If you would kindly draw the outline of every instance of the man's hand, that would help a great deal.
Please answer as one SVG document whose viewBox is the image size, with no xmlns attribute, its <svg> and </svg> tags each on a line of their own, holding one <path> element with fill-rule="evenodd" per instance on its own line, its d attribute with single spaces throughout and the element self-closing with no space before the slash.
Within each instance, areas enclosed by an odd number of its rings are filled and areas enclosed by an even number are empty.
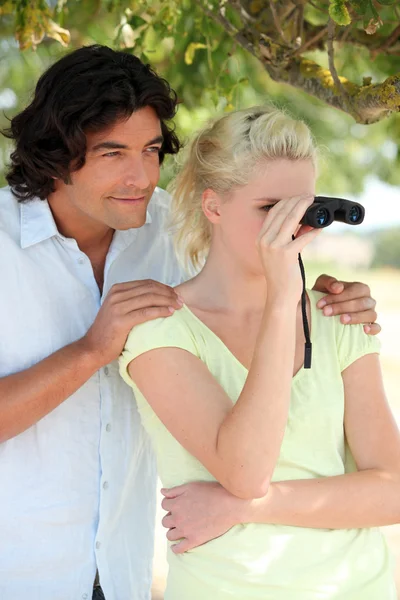
<svg viewBox="0 0 400 600">
<path fill-rule="evenodd" d="M 87 351 L 92 357 L 99 368 L 111 362 L 119 356 L 122 351 L 131 328 L 141 323 L 158 318 L 171 316 L 175 309 L 180 309 L 184 302 L 171 287 L 152 280 L 142 280 L 117 284 L 112 286 L 93 324 L 81 341 Z"/>
<path fill-rule="evenodd" d="M 341 315 L 341 322 L 344 324 L 356 324 L 363 323 L 365 333 L 372 335 L 378 334 L 381 330 L 380 325 L 375 322 L 377 318 L 377 314 L 375 310 L 376 302 L 371 296 L 370 288 L 366 284 L 355 282 L 350 283 L 339 281 L 333 277 L 326 275 L 320 275 L 313 288 L 313 290 L 328 294 L 318 302 L 317 307 L 323 310 L 324 316 Z"/>
<path fill-rule="evenodd" d="M 235 497 L 225 490 L 220 484 L 211 482 L 194 482 L 167 490 L 163 488 L 161 492 L 164 496 L 161 507 L 168 512 L 162 521 L 162 525 L 169 530 L 166 535 L 169 541 L 179 541 L 171 547 L 173 553 L 180 554 L 199 546 L 226 533 L 230 528 L 239 523 L 247 505 L 252 502 Z"/>
</svg>

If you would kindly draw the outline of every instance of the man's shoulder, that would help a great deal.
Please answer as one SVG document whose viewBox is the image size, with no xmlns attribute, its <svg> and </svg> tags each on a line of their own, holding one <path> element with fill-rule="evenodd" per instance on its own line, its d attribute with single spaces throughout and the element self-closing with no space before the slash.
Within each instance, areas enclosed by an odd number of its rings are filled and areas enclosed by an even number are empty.
<svg viewBox="0 0 400 600">
<path fill-rule="evenodd" d="M 13 194 L 9 186 L 0 188 L 0 233 L 13 236 L 20 232 L 20 209 L 18 200 Z"/>
<path fill-rule="evenodd" d="M 167 219 L 170 213 L 171 203 L 172 199 L 169 193 L 162 189 L 158 187 L 156 187 L 151 198 L 148 209 L 152 219 L 158 219 L 164 224 Z"/>
<path fill-rule="evenodd" d="M 168 210 L 170 209 L 172 198 L 170 194 L 165 190 L 156 186 L 151 199 L 151 203 L 156 205 L 161 208 Z"/>
<path fill-rule="evenodd" d="M 12 192 L 11 188 L 9 186 L 5 186 L 0 188 L 0 204 L 1 208 L 5 207 L 9 207 L 12 205 L 18 205 L 18 201 L 17 199 Z"/>
</svg>

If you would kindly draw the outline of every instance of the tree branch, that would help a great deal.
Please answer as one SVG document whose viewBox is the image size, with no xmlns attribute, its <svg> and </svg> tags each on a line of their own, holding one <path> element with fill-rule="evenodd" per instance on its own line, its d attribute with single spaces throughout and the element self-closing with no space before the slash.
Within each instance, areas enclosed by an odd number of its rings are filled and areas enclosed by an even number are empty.
<svg viewBox="0 0 400 600">
<path fill-rule="evenodd" d="M 331 70 L 326 69 L 314 62 L 298 56 L 286 46 L 278 43 L 265 34 L 260 34 L 258 38 L 243 31 L 237 31 L 226 18 L 210 10 L 203 5 L 203 9 L 210 18 L 217 22 L 246 50 L 258 59 L 274 81 L 285 83 L 302 90 L 336 108 L 351 115 L 359 123 L 367 124 L 377 122 L 392 113 L 400 111 L 400 74 L 389 77 L 383 83 L 358 86 L 343 77 L 340 79 L 333 64 L 334 76 Z"/>
<path fill-rule="evenodd" d="M 275 70 L 274 79 L 294 86 L 338 109 L 350 114 L 358 123 L 367 124 L 377 122 L 392 113 L 400 111 L 400 74 L 389 77 L 381 84 L 359 86 L 342 77 L 341 83 L 346 93 L 347 99 L 347 105 L 342 94 L 338 94 L 330 71 L 311 61 L 303 58 L 295 58 L 284 71 Z"/>
<path fill-rule="evenodd" d="M 328 56 L 329 68 L 338 93 L 343 97 L 344 104 L 350 113 L 351 108 L 349 104 L 347 95 L 346 91 L 343 87 L 335 67 L 334 58 L 334 50 L 333 43 L 335 36 L 335 31 L 336 27 L 331 17 L 329 17 L 328 26 Z"/>
</svg>

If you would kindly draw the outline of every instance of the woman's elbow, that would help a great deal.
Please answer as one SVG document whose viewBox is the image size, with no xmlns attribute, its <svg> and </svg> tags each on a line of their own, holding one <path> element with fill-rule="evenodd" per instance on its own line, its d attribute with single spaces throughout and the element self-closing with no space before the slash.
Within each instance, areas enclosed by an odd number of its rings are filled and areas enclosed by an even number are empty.
<svg viewBox="0 0 400 600">
<path fill-rule="evenodd" d="M 243 477 L 239 478 L 235 478 L 228 481 L 224 486 L 231 494 L 244 500 L 248 500 L 262 498 L 267 495 L 271 481 L 270 478 L 261 478 L 253 481 Z"/>
</svg>

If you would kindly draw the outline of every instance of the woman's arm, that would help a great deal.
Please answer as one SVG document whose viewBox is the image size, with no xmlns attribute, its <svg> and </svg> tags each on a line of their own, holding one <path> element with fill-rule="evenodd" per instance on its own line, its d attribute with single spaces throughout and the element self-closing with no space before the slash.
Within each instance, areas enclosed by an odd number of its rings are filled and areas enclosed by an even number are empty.
<svg viewBox="0 0 400 600">
<path fill-rule="evenodd" d="M 129 374 L 154 411 L 169 431 L 184 448 L 199 460 L 226 489 L 235 495 L 244 498 L 257 498 L 265 495 L 279 454 L 287 419 L 295 348 L 296 310 L 293 306 L 281 304 L 267 304 L 251 366 L 245 385 L 235 405 L 201 360 L 187 351 L 177 348 L 162 348 L 149 351 L 135 358 L 128 367 Z"/>
<path fill-rule="evenodd" d="M 334 477 L 314 479 L 276 482 L 270 484 L 268 492 L 262 499 L 244 500 L 233 496 L 215 483 L 195 482 L 162 491 L 165 497 L 161 505 L 167 513 L 163 520 L 163 526 L 169 529 L 167 536 L 170 541 L 180 541 L 172 547 L 174 552 L 181 553 L 194 548 L 224 534 L 227 530 L 236 524 L 252 522 L 332 529 L 363 528 L 388 525 L 400 522 L 400 438 L 398 429 L 385 397 L 378 357 L 374 353 L 361 358 L 348 367 L 343 373 L 346 397 L 345 420 L 346 435 L 359 471 Z"/>
<path fill-rule="evenodd" d="M 361 358 L 348 367 L 343 373 L 345 392 L 345 430 L 347 439 L 359 472 L 333 477 L 272 483 L 265 498 L 243 505 L 243 521 L 262 522 L 317 528 L 357 528 L 387 525 L 400 522 L 400 440 L 399 431 L 385 396 L 378 356 L 371 354 Z"/>
<path fill-rule="evenodd" d="M 295 354 L 297 304 L 301 294 L 302 285 L 298 264 L 298 253 L 317 236 L 319 230 L 313 230 L 292 241 L 292 235 L 313 198 L 303 197 L 279 202 L 268 213 L 258 238 L 258 247 L 267 285 L 267 299 L 251 364 L 244 387 L 235 405 L 202 362 L 188 351 L 176 348 L 158 348 L 139 355 L 130 362 L 128 369 L 130 376 L 162 422 L 179 443 L 202 463 L 226 489 L 236 496 L 244 498 L 258 498 L 266 494 L 279 454 L 288 416 Z"/>
</svg>

